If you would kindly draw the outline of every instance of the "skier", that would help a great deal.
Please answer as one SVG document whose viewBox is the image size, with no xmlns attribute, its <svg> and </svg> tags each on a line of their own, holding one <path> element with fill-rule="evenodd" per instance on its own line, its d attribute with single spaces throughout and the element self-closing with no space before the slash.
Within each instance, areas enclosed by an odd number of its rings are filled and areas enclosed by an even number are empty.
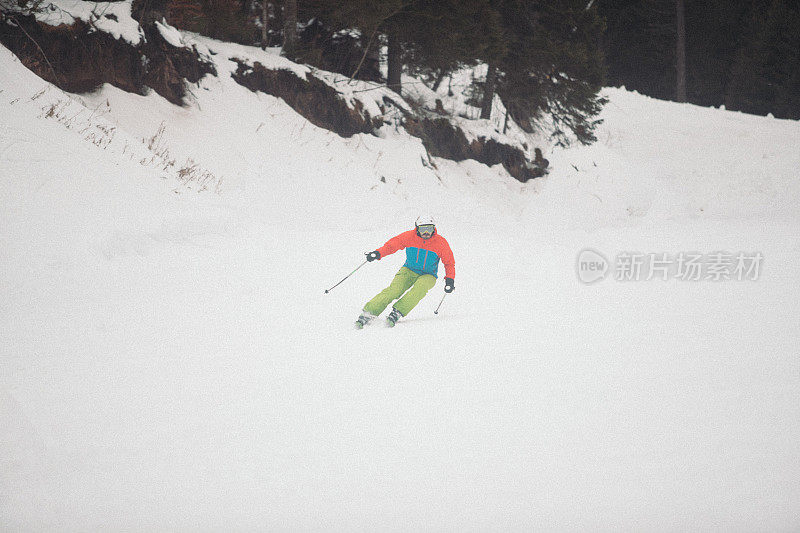
<svg viewBox="0 0 800 533">
<path fill-rule="evenodd" d="M 451 293 L 454 289 L 455 264 L 452 252 L 446 239 L 437 233 L 434 219 L 429 216 L 419 216 L 415 223 L 415 229 L 404 232 L 392 238 L 375 251 L 367 253 L 367 261 L 379 260 L 401 249 L 406 249 L 406 260 L 389 285 L 365 305 L 356 323 L 358 329 L 362 328 L 381 313 L 393 301 L 398 299 L 387 318 L 387 325 L 392 328 L 400 318 L 406 316 L 435 284 L 440 260 L 445 264 L 445 293 Z"/>
</svg>

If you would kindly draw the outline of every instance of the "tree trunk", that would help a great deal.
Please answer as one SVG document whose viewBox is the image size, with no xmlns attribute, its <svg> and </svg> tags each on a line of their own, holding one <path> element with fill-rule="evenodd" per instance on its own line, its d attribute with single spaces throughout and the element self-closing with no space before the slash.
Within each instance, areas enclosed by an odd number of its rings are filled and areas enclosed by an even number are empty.
<svg viewBox="0 0 800 533">
<path fill-rule="evenodd" d="M 262 18 L 261 41 L 261 48 L 264 49 L 268 46 L 269 16 L 269 2 L 266 0 L 261 0 L 262 8 Z"/>
<path fill-rule="evenodd" d="M 297 0 L 285 0 L 284 5 L 284 36 L 283 55 L 289 59 L 296 60 L 297 44 Z"/>
<path fill-rule="evenodd" d="M 387 67 L 388 67 L 387 78 L 387 86 L 401 96 L 401 77 L 402 71 L 401 52 L 401 48 L 399 40 L 395 32 L 390 28 L 387 36 L 388 40 Z"/>
<path fill-rule="evenodd" d="M 438 71 L 434 84 L 432 87 L 432 92 L 437 92 L 446 74 L 446 73 L 445 69 L 440 68 Z"/>
<path fill-rule="evenodd" d="M 677 35 L 676 64 L 676 100 L 679 102 L 686 102 L 687 98 L 686 79 L 686 38 L 685 15 L 685 0 L 676 0 L 676 31 Z"/>
<path fill-rule="evenodd" d="M 484 86 L 484 91 L 480 119 L 491 119 L 492 106 L 495 91 L 496 79 L 496 75 L 497 71 L 495 65 L 489 64 L 487 74 Z"/>
</svg>

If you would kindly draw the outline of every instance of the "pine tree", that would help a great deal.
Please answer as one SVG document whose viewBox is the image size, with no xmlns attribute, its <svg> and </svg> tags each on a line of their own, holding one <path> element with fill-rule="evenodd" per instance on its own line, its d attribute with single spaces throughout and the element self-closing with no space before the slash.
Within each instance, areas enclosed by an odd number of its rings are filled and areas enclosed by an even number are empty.
<svg viewBox="0 0 800 533">
<path fill-rule="evenodd" d="M 581 144 L 595 141 L 594 130 L 599 123 L 595 118 L 606 101 L 597 95 L 604 79 L 604 67 L 602 53 L 599 45 L 604 26 L 595 6 L 589 5 L 583 0 L 562 0 L 538 3 L 521 0 L 501 0 L 495 4 L 502 17 L 508 51 L 498 63 L 498 91 L 515 121 L 528 131 L 532 131 L 541 118 L 550 117 L 555 127 L 553 134 L 559 144 L 569 144 L 573 135 Z"/>
<path fill-rule="evenodd" d="M 725 101 L 726 107 L 751 113 L 762 114 L 772 113 L 781 118 L 800 119 L 800 32 L 800 6 L 789 0 L 773 0 L 769 2 L 758 2 L 753 6 L 747 19 L 750 31 L 746 33 L 731 70 Z"/>
<path fill-rule="evenodd" d="M 413 74 L 426 76 L 432 78 L 439 78 L 461 67 L 473 65 L 480 61 L 487 62 L 495 62 L 505 51 L 502 36 L 502 28 L 499 14 L 491 5 L 489 0 L 420 0 L 410 5 L 401 15 L 401 24 L 403 28 L 404 55 L 403 59 L 407 69 Z"/>
<path fill-rule="evenodd" d="M 332 32 L 344 30 L 356 30 L 360 33 L 363 52 L 362 63 L 367 57 L 376 55 L 383 42 L 387 41 L 389 34 L 397 36 L 397 28 L 401 28 L 400 13 L 411 4 L 413 0 L 303 0 L 301 12 L 307 20 L 313 18 L 319 21 Z M 400 56 L 402 52 L 401 42 L 395 36 L 391 43 L 388 60 L 391 80 L 389 84 L 399 90 L 402 67 Z M 358 78 L 358 68 L 357 71 L 347 74 Z"/>
<path fill-rule="evenodd" d="M 500 28 L 498 15 L 490 6 L 489 0 L 309 0 L 307 15 L 321 19 L 334 30 L 357 28 L 362 34 L 366 53 L 384 42 L 388 45 L 388 86 L 401 93 L 401 73 L 406 70 L 412 74 L 441 79 L 447 73 L 466 64 L 474 64 L 477 60 L 492 57 L 500 45 Z"/>
<path fill-rule="evenodd" d="M 675 30 L 675 0 L 601 0 L 597 3 L 599 12 L 606 22 L 606 30 L 604 38 L 604 50 L 606 58 L 608 83 L 613 86 L 625 86 L 631 90 L 635 90 L 656 98 L 667 99 L 674 98 L 676 85 Z M 688 17 L 691 25 L 692 17 Z"/>
<path fill-rule="evenodd" d="M 307 0 L 305 14 L 323 21 L 334 31 L 347 28 L 360 30 L 366 51 L 384 41 L 388 46 L 388 86 L 401 93 L 401 73 L 405 71 L 432 80 L 441 80 L 446 73 L 458 68 L 483 62 L 489 65 L 489 73 L 495 74 L 496 89 L 517 122 L 530 132 L 546 114 L 555 126 L 554 136 L 565 145 L 572 137 L 586 143 L 594 141 L 595 118 L 605 101 L 597 95 L 604 78 L 603 59 L 599 44 L 604 26 L 595 7 L 587 6 L 586 0 L 559 0 L 547 2 L 534 2 L 525 0 Z M 484 85 L 481 116 L 490 117 L 493 79 L 491 75 Z"/>
<path fill-rule="evenodd" d="M 744 28 L 747 9 L 752 0 L 706 0 L 702 2 L 687 2 L 687 63 L 687 101 L 704 106 L 718 106 L 723 104 L 729 75 Z"/>
</svg>

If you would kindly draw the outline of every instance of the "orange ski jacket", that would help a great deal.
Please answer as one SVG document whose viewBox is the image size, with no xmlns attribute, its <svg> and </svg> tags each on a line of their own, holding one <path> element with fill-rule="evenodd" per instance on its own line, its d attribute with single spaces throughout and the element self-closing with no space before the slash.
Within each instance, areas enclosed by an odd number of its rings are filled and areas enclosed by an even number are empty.
<svg viewBox="0 0 800 533">
<path fill-rule="evenodd" d="M 401 249 L 406 249 L 406 261 L 404 266 L 419 274 L 428 274 L 438 277 L 437 273 L 440 259 L 445 268 L 445 277 L 455 278 L 455 263 L 452 251 L 447 241 L 435 231 L 433 236 L 427 240 L 420 237 L 415 229 L 402 233 L 392 238 L 377 250 L 380 254 L 381 259 Z"/>
</svg>

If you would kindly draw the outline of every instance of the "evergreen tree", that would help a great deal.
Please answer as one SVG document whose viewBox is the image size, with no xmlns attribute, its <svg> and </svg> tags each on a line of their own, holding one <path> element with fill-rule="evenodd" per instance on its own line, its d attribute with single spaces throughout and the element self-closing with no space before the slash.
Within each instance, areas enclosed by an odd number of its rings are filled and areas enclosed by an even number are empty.
<svg viewBox="0 0 800 533">
<path fill-rule="evenodd" d="M 413 0 L 305 0 L 300 11 L 305 20 L 313 18 L 319 21 L 334 33 L 343 30 L 357 30 L 360 35 L 364 58 L 376 55 L 376 51 L 391 37 L 389 44 L 389 85 L 400 89 L 400 74 L 402 70 L 401 56 L 402 50 L 398 32 L 402 22 L 400 14 L 412 4 Z M 346 74 L 357 77 L 358 71 Z"/>
<path fill-rule="evenodd" d="M 687 98 L 689 102 L 705 106 L 717 106 L 723 103 L 729 76 L 743 30 L 748 7 L 752 0 L 706 0 L 702 2 L 687 2 Z"/>
<path fill-rule="evenodd" d="M 583 0 L 561 0 L 549 2 L 533 2 L 522 0 L 501 0 L 495 4 L 502 17 L 508 51 L 498 63 L 498 91 L 515 121 L 528 131 L 532 131 L 538 120 L 547 117 L 551 118 L 555 127 L 554 136 L 559 144 L 568 144 L 572 134 L 583 144 L 595 141 L 594 130 L 599 122 L 595 118 L 606 101 L 597 95 L 604 79 L 604 69 L 602 53 L 599 45 L 604 26 L 595 6 L 589 5 Z"/>
<path fill-rule="evenodd" d="M 701 2 L 686 2 L 686 97 L 689 102 L 707 106 L 725 104 L 728 108 L 761 114 L 772 113 L 777 117 L 800 118 L 800 31 L 799 7 L 797 0 L 705 0 Z M 609 84 L 622 85 L 657 98 L 672 99 L 677 97 L 677 59 L 675 41 L 677 29 L 676 0 L 598 0 L 600 11 L 607 21 L 605 41 Z"/>
<path fill-rule="evenodd" d="M 306 15 L 321 19 L 334 30 L 352 28 L 359 29 L 366 50 L 379 45 L 382 37 L 388 45 L 388 86 L 401 93 L 400 73 L 404 71 L 440 80 L 444 74 L 462 66 L 483 62 L 490 65 L 489 72 L 495 74 L 496 88 L 516 121 L 532 132 L 540 119 L 551 116 L 558 142 L 566 144 L 572 136 L 585 143 L 594 141 L 595 118 L 604 102 L 597 94 L 604 78 L 603 59 L 599 44 L 604 26 L 595 7 L 587 6 L 586 0 L 560 0 L 545 2 L 520 0 L 306 0 Z M 491 75 L 484 89 L 482 116 L 489 117 L 493 92 Z"/>
<path fill-rule="evenodd" d="M 358 29 L 362 35 L 366 51 L 379 46 L 384 42 L 388 45 L 388 86 L 400 92 L 400 74 L 404 69 L 412 74 L 440 78 L 458 67 L 497 55 L 501 46 L 499 16 L 489 5 L 489 0 L 348 0 L 344 1 L 326 0 L 309 0 L 308 16 L 318 17 L 335 30 L 346 29 Z"/>
<path fill-rule="evenodd" d="M 757 2 L 753 6 L 747 19 L 749 30 L 745 36 L 732 68 L 725 100 L 727 107 L 751 113 L 762 114 L 772 113 L 781 118 L 800 119 L 800 23 L 800 7 L 792 0 L 772 0 L 768 2 Z"/>
<path fill-rule="evenodd" d="M 672 99 L 675 95 L 676 78 L 675 37 L 675 17 L 674 0 L 599 0 L 598 4 L 599 14 L 606 20 L 606 30 L 604 38 L 604 49 L 606 58 L 608 83 L 613 86 L 622 86 L 660 99 Z M 689 31 L 689 38 L 693 34 Z"/>
<path fill-rule="evenodd" d="M 487 62 L 494 62 L 504 54 L 503 31 L 499 14 L 490 4 L 489 0 L 420 0 L 412 4 L 401 15 L 402 36 L 404 51 L 403 61 L 409 71 L 414 74 L 435 74 L 438 78 L 464 66 L 473 65 L 480 61 Z"/>
</svg>

